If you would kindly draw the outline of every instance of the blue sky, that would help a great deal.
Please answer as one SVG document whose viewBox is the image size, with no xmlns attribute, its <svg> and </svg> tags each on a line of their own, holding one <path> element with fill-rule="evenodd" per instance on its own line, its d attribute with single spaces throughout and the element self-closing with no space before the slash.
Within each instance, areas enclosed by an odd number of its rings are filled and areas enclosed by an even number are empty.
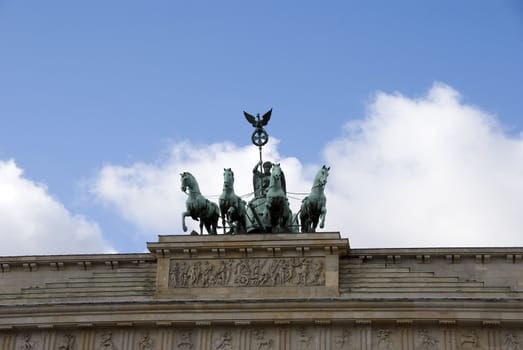
<svg viewBox="0 0 523 350">
<path fill-rule="evenodd" d="M 27 186 L 28 197 L 17 195 L 3 200 L 4 210 L 11 213 L 0 222 L 0 233 L 10 238 L 27 229 L 26 239 L 53 241 L 47 229 L 21 227 L 12 220 L 13 211 L 54 232 L 57 220 L 72 221 L 59 229 L 76 231 L 78 224 L 99 238 L 90 250 L 139 251 L 158 234 L 181 233 L 179 206 L 171 204 L 176 227 L 169 217 L 164 225 L 147 224 L 135 214 L 148 209 L 124 207 L 131 202 L 116 196 L 132 189 L 146 192 L 146 181 L 135 172 L 144 168 L 175 183 L 182 163 L 187 169 L 201 160 L 172 155 L 186 141 L 191 151 L 208 149 L 206 163 L 216 165 L 216 175 L 202 173 L 201 186 L 216 177 L 221 182 L 221 168 L 231 166 L 213 152 L 240 152 L 249 148 L 251 128 L 242 117 L 242 110 L 260 114 L 272 107 L 274 111 L 268 130 L 274 143 L 269 154 L 296 169 L 296 182 L 306 189 L 313 168 L 324 163 L 351 160 L 343 169 L 332 163 L 333 191 L 360 177 L 381 184 L 385 193 L 392 185 L 402 189 L 399 193 L 422 193 L 428 182 L 398 182 L 373 178 L 396 158 L 377 157 L 385 162 L 359 168 L 353 163 L 369 154 L 351 151 L 384 144 L 379 137 L 386 132 L 369 133 L 368 125 L 379 118 L 385 126 L 396 114 L 388 109 L 405 100 L 413 102 L 403 113 L 424 113 L 423 103 L 440 106 L 442 101 L 458 104 L 457 115 L 468 108 L 481 111 L 468 125 L 448 127 L 458 132 L 452 140 L 472 140 L 462 149 L 479 148 L 503 140 L 490 159 L 486 154 L 478 166 L 465 171 L 492 169 L 491 163 L 508 158 L 499 168 L 507 171 L 487 177 L 482 188 L 515 181 L 509 192 L 518 194 L 519 161 L 523 126 L 523 6 L 521 1 L 343 1 L 321 2 L 304 1 L 222 2 L 134 1 L 0 1 L 0 159 L 9 173 L 3 187 L 13 189 L 22 182 Z M 394 240 L 394 224 L 384 219 L 384 226 L 374 228 L 375 235 L 393 236 L 388 245 L 496 245 L 493 241 L 450 235 L 447 241 L 419 241 L 405 237 Z M 365 223 L 355 225 L 333 219 L 331 229 L 341 231 L 356 246 L 382 246 L 374 240 L 368 241 Z M 126 169 L 134 175 L 113 183 L 112 191 L 99 189 L 107 170 Z M 358 202 L 356 191 L 348 190 L 345 197 L 331 205 L 374 209 L 377 204 Z M 4 249 L 0 254 L 31 254 L 55 252 L 54 248 L 28 247 L 19 244 Z M 396 127 L 412 128 L 412 133 L 423 134 L 427 125 L 441 125 L 427 120 L 421 124 L 399 118 Z M 62 205 L 63 213 L 39 224 L 40 206 Z M 425 213 L 397 230 L 417 226 L 412 232 L 440 226 L 430 224 Z M 442 209 L 435 211 L 445 224 L 441 229 L 458 226 L 463 223 Z M 473 121 L 482 120 L 491 138 L 482 139 L 480 134 L 462 135 L 475 130 Z M 429 151 L 422 160 L 418 154 L 409 163 L 430 164 L 441 156 Z M 256 161 L 255 151 L 236 166 L 246 168 L 245 178 Z M 459 209 L 472 216 L 486 215 L 464 203 Z M 350 149 L 333 154 L 334 145 L 346 140 Z M 515 233 L 502 242 L 509 245 L 523 245 Z M 390 208 L 384 208 L 368 220 L 390 215 Z M 492 222 L 491 235 L 499 222 L 512 220 L 502 215 Z M 31 199 L 31 191 L 36 191 L 44 202 L 37 205 Z M 517 233 L 518 220 L 504 230 Z M 460 176 L 453 176 L 449 183 L 468 182 Z M 476 230 L 474 225 L 463 224 L 463 231 Z M 70 251 L 82 248 L 72 239 Z M 449 157 L 460 152 L 451 150 L 440 157 Z M 452 164 L 466 164 L 466 155 Z M 227 142 L 232 148 L 210 146 Z M 427 135 L 442 142 L 442 138 L 433 133 Z M 362 192 L 361 198 L 375 198 Z M 139 197 L 138 203 L 151 203 Z M 448 107 L 434 113 L 446 113 Z"/>
</svg>

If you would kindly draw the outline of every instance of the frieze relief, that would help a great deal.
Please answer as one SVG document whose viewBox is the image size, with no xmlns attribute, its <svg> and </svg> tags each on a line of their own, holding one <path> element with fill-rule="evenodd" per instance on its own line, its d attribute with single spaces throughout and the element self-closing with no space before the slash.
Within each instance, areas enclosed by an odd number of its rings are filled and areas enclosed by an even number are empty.
<svg viewBox="0 0 523 350">
<path fill-rule="evenodd" d="M 419 345 L 416 349 L 423 350 L 438 350 L 439 348 L 439 341 L 436 336 L 431 330 L 424 328 L 417 331 L 417 337 L 419 341 Z"/>
<path fill-rule="evenodd" d="M 325 279 L 324 258 L 252 258 L 250 259 L 224 259 L 202 260 L 171 260 L 169 275 L 169 288 L 208 288 L 231 287 L 281 287 L 304 286 L 325 286 Z"/>
<path fill-rule="evenodd" d="M 511 332 L 510 333 L 506 333 L 504 338 L 503 345 L 503 350 L 519 350 L 523 349 L 523 341 L 515 334 Z"/>
<path fill-rule="evenodd" d="M 233 333 L 229 330 L 224 330 L 216 333 L 213 338 L 212 346 L 212 350 L 233 350 Z"/>
<path fill-rule="evenodd" d="M 345 328 L 338 331 L 334 338 L 334 342 L 336 350 L 337 349 L 346 349 L 350 347 L 352 334 L 350 329 Z"/>
<path fill-rule="evenodd" d="M 245 326 L 217 327 L 211 326 L 173 327 L 135 327 L 131 326 L 96 329 L 74 330 L 51 329 L 43 331 L 0 332 L 0 350 L 321 350 L 350 350 L 357 349 L 378 350 L 382 349 L 401 350 L 450 350 L 475 349 L 523 350 L 523 328 L 447 327 L 426 325 L 399 327 L 395 325 L 379 324 L 360 325 L 352 323 L 343 325 L 323 325 Z"/>
<path fill-rule="evenodd" d="M 274 350 L 275 342 L 271 335 L 266 334 L 266 331 L 263 329 L 258 329 L 253 332 L 253 341 L 254 349 L 257 350 Z"/>
<path fill-rule="evenodd" d="M 180 335 L 179 339 L 176 343 L 176 349 L 179 350 L 191 350 L 194 348 L 192 332 L 190 331 L 184 331 L 180 333 Z"/>
<path fill-rule="evenodd" d="M 298 350 L 311 350 L 315 349 L 314 345 L 314 331 L 312 331 L 307 327 L 298 327 L 296 331 L 295 342 L 295 349 Z"/>
<path fill-rule="evenodd" d="M 117 349 L 113 341 L 113 336 L 112 332 L 105 332 L 101 334 L 98 349 L 101 350 L 117 350 Z"/>
<path fill-rule="evenodd" d="M 152 336 L 147 332 L 141 335 L 138 346 L 139 350 L 151 350 L 153 347 L 154 342 Z"/>
<path fill-rule="evenodd" d="M 475 331 L 469 331 L 471 332 L 462 333 L 460 337 L 460 349 L 483 349 L 480 338 L 477 332 Z"/>
<path fill-rule="evenodd" d="M 37 343 L 32 339 L 32 335 L 27 333 L 22 335 L 23 339 L 21 346 L 18 348 L 21 350 L 36 350 L 37 348 Z"/>
<path fill-rule="evenodd" d="M 378 349 L 383 349 L 388 350 L 393 348 L 392 344 L 391 335 L 391 330 L 387 329 L 379 329 L 377 332 L 376 336 L 377 340 L 377 345 Z"/>
<path fill-rule="evenodd" d="M 65 334 L 63 335 L 62 335 L 60 340 L 59 341 L 58 350 L 74 350 L 75 340 L 75 336 L 71 334 Z"/>
</svg>

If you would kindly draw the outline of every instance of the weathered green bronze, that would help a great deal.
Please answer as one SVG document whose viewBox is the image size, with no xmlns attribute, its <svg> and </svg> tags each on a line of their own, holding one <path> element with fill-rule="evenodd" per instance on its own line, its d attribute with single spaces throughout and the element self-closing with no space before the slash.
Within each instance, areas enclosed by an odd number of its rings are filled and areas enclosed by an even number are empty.
<svg viewBox="0 0 523 350">
<path fill-rule="evenodd" d="M 285 188 L 285 178 L 283 172 L 281 171 L 280 164 L 273 164 L 271 173 L 269 186 L 266 193 L 266 202 L 264 210 L 264 216 L 269 223 L 268 227 L 270 228 L 269 232 L 290 232 L 290 228 L 292 217 L 292 213 L 289 206 Z"/>
<path fill-rule="evenodd" d="M 291 232 L 292 213 L 289 208 L 288 200 L 286 194 L 286 184 L 284 174 L 281 170 L 279 164 L 273 164 L 269 161 L 263 162 L 262 151 L 262 147 L 268 142 L 269 136 L 263 127 L 267 125 L 270 119 L 272 112 L 272 108 L 260 118 L 259 114 L 255 117 L 244 111 L 244 115 L 247 120 L 255 129 L 251 137 L 252 143 L 259 148 L 260 159 L 253 169 L 253 180 L 254 198 L 249 202 L 246 213 L 247 232 Z"/>
<path fill-rule="evenodd" d="M 204 225 L 208 234 L 217 234 L 217 225 L 220 214 L 217 204 L 210 201 L 201 195 L 197 181 L 191 173 L 187 172 L 180 173 L 181 176 L 181 190 L 186 194 L 188 189 L 188 197 L 186 201 L 186 211 L 182 213 L 182 228 L 185 233 L 187 229 L 185 222 L 185 217 L 190 216 L 195 220 L 199 220 L 200 224 L 200 234 L 203 234 L 203 227 Z"/>
<path fill-rule="evenodd" d="M 244 115 L 247 120 L 255 129 L 255 130 L 251 136 L 251 140 L 254 145 L 258 146 L 260 158 L 260 162 L 262 162 L 262 147 L 267 143 L 269 138 L 268 134 L 263 127 L 267 125 L 270 119 L 272 112 L 272 108 L 267 112 L 260 118 L 259 114 L 255 117 L 244 111 Z"/>
<path fill-rule="evenodd" d="M 272 164 L 271 162 L 267 161 L 263 164 L 263 170 L 262 167 L 262 161 L 260 160 L 253 169 L 253 182 L 254 194 L 255 198 L 260 198 L 265 197 L 266 191 L 269 185 L 271 172 Z"/>
<path fill-rule="evenodd" d="M 219 198 L 219 205 L 224 233 L 246 233 L 246 212 L 246 202 L 234 193 L 234 174 L 231 168 L 224 168 L 224 178 L 223 191 Z M 229 225 L 230 230 L 226 232 L 226 220 Z"/>
<path fill-rule="evenodd" d="M 267 125 L 270 119 L 272 112 L 272 108 L 261 117 L 257 114 L 256 118 L 245 111 L 243 112 L 245 117 L 252 125 L 255 129 L 251 137 L 252 142 L 257 146 L 261 147 L 268 142 L 268 133 L 264 130 L 263 126 Z"/>
<path fill-rule="evenodd" d="M 310 194 L 302 200 L 300 212 L 301 232 L 315 232 L 319 221 L 320 229 L 324 227 L 326 212 L 327 214 L 326 203 L 326 198 L 324 192 L 325 187 L 330 168 L 323 165 L 321 169 L 316 174 Z"/>
<path fill-rule="evenodd" d="M 190 216 L 195 220 L 200 220 L 200 234 L 203 234 L 203 225 L 209 234 L 217 234 L 217 223 L 220 216 L 224 234 L 298 232 L 301 221 L 301 232 L 315 232 L 317 226 L 324 227 L 326 212 L 326 198 L 324 192 L 330 167 L 323 166 L 317 173 L 310 194 L 303 199 L 300 211 L 296 214 L 292 213 L 288 200 L 285 176 L 279 164 L 274 164 L 269 161 L 263 162 L 262 151 L 263 146 L 268 142 L 269 136 L 264 128 L 271 118 L 272 108 L 261 117 L 259 113 L 255 117 L 244 111 L 244 115 L 247 120 L 255 129 L 251 137 L 252 143 L 258 147 L 260 157 L 253 169 L 253 198 L 247 203 L 234 192 L 234 172 L 229 168 L 224 168 L 224 181 L 222 193 L 219 197 L 219 210 L 217 205 L 202 196 L 194 176 L 186 172 L 182 173 L 182 192 L 189 191 L 186 203 L 186 210 L 182 215 L 182 228 L 186 232 L 185 217 Z"/>
</svg>

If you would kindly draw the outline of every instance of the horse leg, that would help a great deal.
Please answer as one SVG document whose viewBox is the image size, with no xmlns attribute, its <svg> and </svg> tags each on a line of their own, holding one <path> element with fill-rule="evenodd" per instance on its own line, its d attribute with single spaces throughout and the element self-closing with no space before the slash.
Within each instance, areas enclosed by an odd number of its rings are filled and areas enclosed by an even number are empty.
<svg viewBox="0 0 523 350">
<path fill-rule="evenodd" d="M 189 211 L 188 213 L 187 211 L 182 213 L 182 228 L 185 233 L 187 231 L 187 227 L 185 221 L 185 217 L 190 216 Z"/>
<path fill-rule="evenodd" d="M 316 228 L 318 224 L 319 218 L 319 214 L 317 217 L 316 214 L 314 214 L 311 219 L 310 232 L 314 233 L 315 231 L 316 233 Z"/>
<path fill-rule="evenodd" d="M 224 200 L 220 198 L 220 201 L 219 206 L 221 219 L 223 230 L 224 235 L 226 232 L 225 222 L 225 218 L 227 214 L 226 212 L 227 210 Z"/>
<path fill-rule="evenodd" d="M 247 228 L 246 223 L 246 216 L 244 212 L 243 214 L 241 214 L 239 219 L 238 222 L 238 232 L 236 233 L 246 233 Z"/>
<path fill-rule="evenodd" d="M 211 230 L 212 234 L 216 235 L 217 234 L 217 230 L 218 216 L 216 216 L 216 220 L 215 218 L 211 223 Z"/>
<path fill-rule="evenodd" d="M 214 209 L 214 211 L 211 215 L 211 229 L 213 233 L 213 234 L 217 234 L 217 229 L 220 212 L 218 206 L 215 205 L 213 209 Z"/>
<path fill-rule="evenodd" d="M 320 228 L 324 228 L 326 213 L 327 212 L 326 207 L 324 204 L 321 209 L 321 215 Z"/>
</svg>

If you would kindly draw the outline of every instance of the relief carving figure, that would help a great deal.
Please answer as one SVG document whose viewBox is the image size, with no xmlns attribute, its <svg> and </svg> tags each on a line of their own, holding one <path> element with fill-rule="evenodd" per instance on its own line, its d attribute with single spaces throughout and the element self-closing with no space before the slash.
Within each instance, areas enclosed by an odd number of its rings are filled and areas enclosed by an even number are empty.
<svg viewBox="0 0 523 350">
<path fill-rule="evenodd" d="M 426 350 L 431 350 L 436 349 L 438 341 L 435 337 L 431 335 L 429 330 L 425 329 L 418 330 L 418 334 L 421 339 L 421 348 L 419 349 Z"/>
<path fill-rule="evenodd" d="M 193 347 L 193 345 L 190 332 L 186 331 L 181 333 L 180 340 L 177 344 L 177 349 L 180 350 L 191 350 Z"/>
<path fill-rule="evenodd" d="M 208 287 L 210 282 L 215 280 L 214 276 L 212 275 L 214 266 L 210 264 L 209 261 L 205 261 L 202 266 L 201 271 L 201 282 L 200 284 L 204 287 Z"/>
<path fill-rule="evenodd" d="M 199 261 L 185 261 L 175 260 L 171 261 L 169 276 L 169 288 L 175 288 L 243 287 L 275 287 L 298 286 L 320 286 L 325 285 L 325 273 L 322 258 L 268 258 L 264 259 L 238 259 Z"/>
<path fill-rule="evenodd" d="M 504 340 L 503 346 L 503 350 L 518 350 L 522 349 L 522 347 L 518 338 L 518 336 L 511 333 L 507 333 Z"/>
<path fill-rule="evenodd" d="M 390 337 L 390 335 L 391 331 L 389 330 L 379 329 L 377 335 L 378 340 L 377 344 L 379 349 L 392 349 L 392 343 Z"/>
<path fill-rule="evenodd" d="M 311 349 L 312 341 L 313 337 L 309 333 L 306 328 L 302 327 L 301 326 L 298 330 L 299 335 L 298 336 L 297 342 L 297 346 L 299 350 L 309 350 Z"/>
<path fill-rule="evenodd" d="M 61 350 L 73 350 L 74 348 L 75 339 L 74 335 L 68 334 L 64 334 L 61 341 L 59 344 L 58 349 Z"/>
<path fill-rule="evenodd" d="M 254 336 L 254 343 L 255 341 L 256 350 L 272 350 L 273 348 L 273 343 L 274 343 L 272 339 L 267 339 L 264 331 L 262 330 L 256 330 Z"/>
<path fill-rule="evenodd" d="M 351 333 L 349 329 L 344 329 L 339 335 L 335 336 L 335 345 L 337 349 L 344 349 L 346 344 L 347 345 L 348 345 L 350 340 Z"/>
<path fill-rule="evenodd" d="M 20 350 L 34 350 L 36 349 L 35 344 L 32 340 L 31 342 L 31 336 L 30 334 L 26 334 L 23 336 L 24 340 L 23 344 L 20 346 Z"/>
<path fill-rule="evenodd" d="M 106 332 L 101 335 L 101 339 L 99 347 L 99 350 L 116 350 L 116 347 L 113 342 L 112 337 L 112 333 L 110 332 Z"/>
<path fill-rule="evenodd" d="M 189 283 L 194 286 L 200 286 L 199 282 L 200 280 L 200 272 L 201 262 L 198 261 L 190 265 L 189 271 L 188 273 Z"/>
<path fill-rule="evenodd" d="M 294 261 L 293 266 L 294 269 L 296 273 L 295 274 L 295 284 L 298 285 L 306 285 L 309 269 L 309 259 L 308 259 L 302 258 L 304 259 L 298 259 L 298 261 Z"/>
<path fill-rule="evenodd" d="M 324 269 L 323 262 L 320 260 L 314 260 L 312 263 L 312 270 L 310 274 L 309 275 L 310 278 L 308 282 L 309 285 L 323 285 L 325 284 L 324 273 Z"/>
<path fill-rule="evenodd" d="M 149 333 L 143 333 L 141 337 L 139 343 L 139 350 L 147 350 L 152 349 L 153 341 L 154 340 L 150 337 Z"/>
<path fill-rule="evenodd" d="M 215 340 L 213 346 L 213 350 L 232 350 L 233 345 L 232 344 L 232 336 L 230 332 L 229 331 L 225 331 Z"/>
<path fill-rule="evenodd" d="M 214 276 L 211 281 L 211 285 L 218 286 L 222 286 L 226 285 L 228 281 L 228 276 L 231 274 L 227 274 L 227 267 L 226 262 L 222 261 L 221 261 L 216 265 L 217 267 Z"/>
<path fill-rule="evenodd" d="M 460 343 L 461 349 L 481 349 L 481 347 L 478 335 L 475 332 L 471 332 L 467 334 L 463 334 L 460 339 Z"/>
</svg>

